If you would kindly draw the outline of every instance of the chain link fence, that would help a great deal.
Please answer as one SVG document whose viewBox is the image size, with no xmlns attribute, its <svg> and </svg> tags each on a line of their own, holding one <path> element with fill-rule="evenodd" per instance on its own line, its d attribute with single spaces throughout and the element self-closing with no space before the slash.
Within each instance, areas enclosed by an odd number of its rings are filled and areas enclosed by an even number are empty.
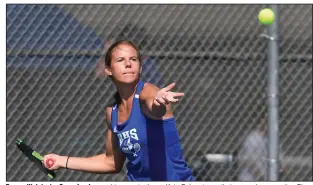
<svg viewBox="0 0 313 185">
<path fill-rule="evenodd" d="M 243 158 L 242 150 L 249 136 L 267 116 L 267 40 L 259 36 L 268 29 L 257 21 L 257 14 L 265 5 L 17 5 L 9 4 L 7 8 L 7 130 L 7 181 L 48 181 L 48 177 L 41 174 L 15 146 L 15 139 L 22 138 L 41 154 L 52 152 L 62 155 L 81 156 L 91 156 L 104 152 L 106 127 L 105 120 L 105 107 L 112 99 L 115 88 L 108 78 L 99 79 L 95 75 L 95 64 L 104 53 L 105 46 L 115 39 L 126 38 L 136 42 L 144 56 L 143 79 L 163 86 L 172 82 L 177 82 L 176 90 L 185 92 L 186 96 L 174 108 L 186 160 L 198 181 L 237 181 L 244 168 L 239 159 Z M 312 13 L 312 5 L 280 5 L 280 132 L 281 150 L 283 155 L 282 162 L 286 165 L 281 175 L 281 181 L 312 181 Z M 126 168 L 119 174 L 109 175 L 88 173 L 61 169 L 57 171 L 56 181 L 125 181 Z M 202 158 L 206 154 L 231 154 L 234 160 L 223 162 Z M 256 158 L 255 162 L 260 164 L 261 158 Z M 263 180 L 260 175 L 257 180 Z"/>
</svg>

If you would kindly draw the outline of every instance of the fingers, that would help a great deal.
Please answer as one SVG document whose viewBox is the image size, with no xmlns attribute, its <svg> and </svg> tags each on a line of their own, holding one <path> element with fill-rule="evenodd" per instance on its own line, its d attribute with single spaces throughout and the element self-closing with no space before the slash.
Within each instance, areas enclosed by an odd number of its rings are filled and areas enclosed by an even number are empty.
<svg viewBox="0 0 313 185">
<path fill-rule="evenodd" d="M 46 165 L 50 168 L 54 165 L 54 160 L 52 158 L 48 158 L 46 161 Z"/>
<path fill-rule="evenodd" d="M 174 97 L 181 97 L 185 95 L 184 93 L 178 92 L 177 93 L 173 92 L 168 92 L 168 94 L 164 97 L 165 101 L 169 103 L 173 103 L 178 102 L 179 99 Z"/>
<path fill-rule="evenodd" d="M 173 97 L 169 97 L 168 99 L 167 97 L 167 102 L 170 103 L 176 103 L 180 100 L 178 99 Z"/>
<path fill-rule="evenodd" d="M 173 93 L 173 97 L 181 97 L 185 95 L 184 93 L 180 92 L 175 92 L 177 93 Z"/>
<path fill-rule="evenodd" d="M 153 103 L 154 105 L 159 106 L 160 106 L 160 103 L 155 99 Z"/>
<path fill-rule="evenodd" d="M 176 84 L 174 83 L 171 84 L 166 87 L 162 89 L 166 90 L 164 91 L 169 91 L 174 88 Z"/>
<path fill-rule="evenodd" d="M 166 105 L 170 103 L 176 103 L 180 100 L 179 99 L 174 97 L 181 97 L 185 95 L 184 93 L 180 92 L 175 92 L 169 91 L 175 87 L 176 83 L 173 83 L 169 85 L 168 86 L 163 88 L 164 89 L 159 90 L 155 98 L 155 102 L 154 100 L 155 105 L 160 106 L 161 104 Z"/>
<path fill-rule="evenodd" d="M 48 155 L 50 154 L 46 155 L 45 155 L 43 159 L 42 163 L 44 166 L 46 168 L 51 170 L 54 169 L 55 160 L 53 156 L 54 155 Z"/>
<path fill-rule="evenodd" d="M 178 102 L 178 99 L 177 99 L 172 96 L 167 96 L 169 97 L 155 98 L 156 103 L 154 103 L 158 106 L 160 106 L 160 104 L 166 105 L 170 103 L 174 103 Z"/>
<path fill-rule="evenodd" d="M 45 155 L 43 159 L 42 163 L 44 166 L 44 167 L 49 169 L 50 168 L 47 163 L 47 160 L 50 159 L 49 155 Z"/>
<path fill-rule="evenodd" d="M 166 104 L 166 102 L 164 98 L 157 98 L 155 99 L 158 104 L 155 105 L 160 106 L 162 104 Z"/>
<path fill-rule="evenodd" d="M 164 104 L 168 104 L 171 103 L 171 100 L 169 99 L 165 96 L 162 97 L 162 98 L 164 102 Z"/>
</svg>

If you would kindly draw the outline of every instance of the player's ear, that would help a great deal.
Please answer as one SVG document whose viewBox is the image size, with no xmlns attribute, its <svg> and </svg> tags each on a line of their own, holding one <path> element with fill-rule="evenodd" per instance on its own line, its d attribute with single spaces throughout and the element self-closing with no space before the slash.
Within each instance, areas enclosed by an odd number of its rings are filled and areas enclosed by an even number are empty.
<svg viewBox="0 0 313 185">
<path fill-rule="evenodd" d="M 105 72 L 108 76 L 112 76 L 112 71 L 110 67 L 106 66 L 105 67 Z"/>
</svg>

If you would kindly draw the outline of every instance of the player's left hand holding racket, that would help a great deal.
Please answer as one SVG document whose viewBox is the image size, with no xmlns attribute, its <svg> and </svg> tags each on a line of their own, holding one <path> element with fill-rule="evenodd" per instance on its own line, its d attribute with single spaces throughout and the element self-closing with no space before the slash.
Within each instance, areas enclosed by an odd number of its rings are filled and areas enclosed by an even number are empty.
<svg viewBox="0 0 313 185">
<path fill-rule="evenodd" d="M 17 139 L 16 142 L 17 147 L 33 162 L 34 162 L 37 167 L 49 177 L 51 178 L 55 178 L 56 176 L 55 172 L 50 168 L 53 166 L 54 166 L 54 162 L 53 158 L 47 158 L 45 161 L 44 158 L 39 153 L 35 151 L 29 146 L 22 141 L 23 140 Z M 44 165 L 42 164 L 43 162 L 47 164 Z M 48 166 L 52 166 L 48 168 L 47 168 Z"/>
</svg>

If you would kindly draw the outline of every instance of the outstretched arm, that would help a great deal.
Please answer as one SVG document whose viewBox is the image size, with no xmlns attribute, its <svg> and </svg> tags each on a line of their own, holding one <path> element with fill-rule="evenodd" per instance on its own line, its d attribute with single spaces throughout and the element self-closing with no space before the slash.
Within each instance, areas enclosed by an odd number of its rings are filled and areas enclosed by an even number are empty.
<svg viewBox="0 0 313 185">
<path fill-rule="evenodd" d="M 184 93 L 180 92 L 176 92 L 170 91 L 174 88 L 175 84 L 176 83 L 173 83 L 166 87 L 161 89 L 152 84 L 148 83 L 144 85 L 144 87 L 140 94 L 140 99 L 142 103 L 148 111 L 150 115 L 154 116 L 155 117 L 161 117 L 172 114 L 171 109 L 171 105 L 172 103 L 176 103 L 179 101 L 178 97 L 180 97 L 184 96 Z"/>
<path fill-rule="evenodd" d="M 125 157 L 119 149 L 117 139 L 110 129 L 111 112 L 111 108 L 107 108 L 107 121 L 108 129 L 106 139 L 105 149 L 105 153 L 90 157 L 75 157 L 61 156 L 54 154 L 49 154 L 44 157 L 43 163 L 48 169 L 55 170 L 59 168 L 67 168 L 69 169 L 83 171 L 97 173 L 116 173 L 120 172 L 123 166 L 125 159 Z M 55 162 L 53 166 L 49 168 L 46 164 L 46 160 L 51 157 Z"/>
</svg>

